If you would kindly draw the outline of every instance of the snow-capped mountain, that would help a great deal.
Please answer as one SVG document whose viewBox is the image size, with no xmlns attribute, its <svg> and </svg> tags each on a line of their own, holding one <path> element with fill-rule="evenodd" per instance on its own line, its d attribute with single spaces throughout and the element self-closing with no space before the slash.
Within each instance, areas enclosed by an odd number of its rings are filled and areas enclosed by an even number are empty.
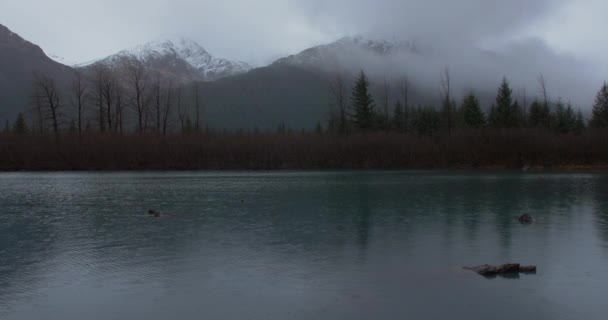
<svg viewBox="0 0 608 320">
<path fill-rule="evenodd" d="M 185 38 L 178 38 L 174 39 L 166 39 L 149 42 L 118 53 L 97 61 L 76 66 L 82 68 L 101 63 L 111 67 L 119 68 L 125 60 L 135 59 L 143 63 L 152 70 L 157 71 L 165 75 L 172 76 L 185 81 L 198 80 L 211 81 L 247 72 L 253 68 L 250 65 L 244 62 L 228 60 L 214 57 L 196 42 Z"/>
</svg>

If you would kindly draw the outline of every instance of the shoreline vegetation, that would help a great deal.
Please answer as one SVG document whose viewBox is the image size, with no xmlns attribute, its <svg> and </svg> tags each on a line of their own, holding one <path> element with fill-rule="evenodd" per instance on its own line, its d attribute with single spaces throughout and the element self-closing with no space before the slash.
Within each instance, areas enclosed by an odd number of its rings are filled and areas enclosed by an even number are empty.
<svg viewBox="0 0 608 320">
<path fill-rule="evenodd" d="M 53 79 L 37 74 L 32 87 L 32 107 L 27 115 L 20 113 L 11 125 L 7 120 L 4 130 L 0 132 L 0 171 L 46 170 L 272 170 L 371 169 L 439 169 L 608 170 L 608 84 L 604 84 L 598 92 L 589 119 L 571 105 L 548 98 L 544 77 L 538 78 L 542 95 L 530 103 L 524 98 L 522 103 L 515 99 L 509 81 L 504 78 L 487 113 L 482 110 L 478 97 L 470 90 L 458 104 L 451 94 L 449 69 L 445 70 L 441 78 L 441 103 L 439 107 L 412 104 L 409 99 L 410 84 L 404 79 L 400 89 L 400 98 L 392 99 L 386 82 L 382 101 L 377 105 L 370 91 L 370 83 L 363 70 L 350 88 L 339 75 L 327 84 L 331 102 L 326 123 L 319 121 L 313 130 L 294 130 L 282 123 L 274 131 L 253 129 L 219 130 L 206 128 L 200 112 L 202 99 L 196 83 L 191 97 L 169 83 L 165 85 L 159 75 L 151 77 L 143 65 L 132 62 L 121 77 L 100 65 L 95 67 L 95 77 L 88 79 L 79 73 L 66 94 Z"/>
<path fill-rule="evenodd" d="M 280 133 L 229 132 L 158 136 L 135 134 L 122 135 L 100 134 L 83 135 L 67 134 L 59 136 L 0 134 L 0 171 L 124 171 L 151 170 L 312 170 L 335 169 L 464 169 L 569 170 L 608 170 L 608 129 L 587 130 L 580 134 L 559 134 L 536 129 L 463 129 L 452 133 L 430 136 L 384 132 L 342 135 L 323 133 L 290 132 Z"/>
</svg>

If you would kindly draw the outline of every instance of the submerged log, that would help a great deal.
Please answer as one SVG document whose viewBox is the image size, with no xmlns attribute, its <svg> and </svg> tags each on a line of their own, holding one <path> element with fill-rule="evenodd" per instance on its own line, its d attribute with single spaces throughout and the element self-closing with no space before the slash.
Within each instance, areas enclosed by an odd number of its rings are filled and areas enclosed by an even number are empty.
<svg viewBox="0 0 608 320">
<path fill-rule="evenodd" d="M 522 266 L 519 264 L 512 263 L 499 266 L 488 265 L 484 265 L 473 267 L 464 267 L 463 269 L 475 272 L 483 276 L 488 277 L 492 277 L 500 275 L 508 276 L 511 275 L 517 275 L 520 273 L 535 273 L 537 268 L 534 266 Z"/>
</svg>

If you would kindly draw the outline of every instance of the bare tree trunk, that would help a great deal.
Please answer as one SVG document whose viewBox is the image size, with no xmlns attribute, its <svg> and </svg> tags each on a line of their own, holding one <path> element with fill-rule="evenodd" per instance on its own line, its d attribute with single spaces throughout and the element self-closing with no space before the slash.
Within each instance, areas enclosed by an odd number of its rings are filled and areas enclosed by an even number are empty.
<svg viewBox="0 0 608 320">
<path fill-rule="evenodd" d="M 196 115 L 195 124 L 195 130 L 196 132 L 200 132 L 200 102 L 199 91 L 199 87 L 198 83 L 194 83 L 195 99 L 195 111 Z"/>
<path fill-rule="evenodd" d="M 32 132 L 37 131 L 39 135 L 43 135 L 45 130 L 45 118 L 43 113 L 44 105 L 44 97 L 38 91 L 35 82 L 32 85 L 33 93 L 31 98 L 34 105 L 34 110 L 32 120 Z M 37 127 L 37 130 L 33 129 Z"/>
<path fill-rule="evenodd" d="M 115 112 L 116 116 L 115 127 L 114 131 L 120 133 L 120 135 L 123 135 L 123 105 L 122 98 L 123 94 L 121 89 L 120 86 L 116 86 L 115 91 L 115 96 L 116 100 L 115 107 Z"/>
<path fill-rule="evenodd" d="M 34 82 L 34 95 L 40 98 L 35 99 L 44 103 L 42 106 L 47 109 L 48 114 L 52 122 L 53 131 L 56 138 L 58 138 L 59 132 L 59 120 L 61 104 L 61 98 L 54 80 L 46 76 L 36 74 Z"/>
<path fill-rule="evenodd" d="M 76 77 L 72 82 L 72 92 L 73 96 L 72 105 L 77 111 L 77 128 L 78 132 L 79 140 L 82 140 L 83 124 L 83 114 L 85 109 L 87 94 L 87 84 L 83 81 L 83 77 L 81 73 L 77 71 Z"/>
<path fill-rule="evenodd" d="M 160 76 L 158 73 L 156 77 L 156 82 L 154 88 L 154 92 L 156 119 L 156 131 L 157 135 L 161 135 L 161 110 L 162 106 L 161 97 L 161 83 Z"/>
<path fill-rule="evenodd" d="M 453 121 L 453 117 L 451 93 L 451 81 L 449 69 L 448 67 L 445 67 L 441 75 L 441 83 L 443 99 L 444 107 L 446 114 L 447 125 L 448 133 L 451 137 L 452 131 Z"/>
<path fill-rule="evenodd" d="M 547 92 L 545 79 L 543 75 L 544 74 L 541 74 L 538 79 L 541 92 L 541 93 L 543 97 L 544 105 L 547 109 L 549 105 L 548 99 L 549 100 L 548 94 Z"/>
<path fill-rule="evenodd" d="M 330 93 L 335 104 L 338 108 L 339 116 L 339 133 L 345 133 L 347 129 L 346 123 L 347 119 L 346 110 L 347 106 L 346 103 L 346 87 L 342 78 L 339 74 L 330 84 Z"/>
<path fill-rule="evenodd" d="M 147 83 L 147 77 L 146 70 L 143 64 L 139 61 L 133 59 L 126 62 L 127 78 L 128 85 L 131 91 L 130 104 L 131 108 L 137 113 L 138 123 L 138 133 L 144 133 L 144 118 L 147 111 L 146 95 Z"/>
<path fill-rule="evenodd" d="M 185 132 L 185 126 L 186 114 L 182 107 L 181 101 L 182 89 L 180 86 L 177 90 L 177 105 L 178 115 L 180 123 L 181 129 L 181 133 L 184 134 Z"/>
<path fill-rule="evenodd" d="M 401 82 L 401 92 L 403 100 L 403 128 L 405 132 L 407 132 L 409 128 L 409 115 L 410 111 L 409 106 L 409 99 L 410 89 L 409 80 L 404 76 Z"/>
<path fill-rule="evenodd" d="M 526 87 L 524 87 L 523 90 L 523 117 L 524 125 L 527 126 L 527 96 Z"/>
<path fill-rule="evenodd" d="M 98 126 L 101 133 L 105 132 L 104 103 L 104 81 L 106 72 L 106 68 L 102 65 L 96 65 L 95 68 L 95 73 L 94 84 L 96 92 L 96 99 L 95 103 L 97 107 L 98 117 Z"/>
<path fill-rule="evenodd" d="M 115 85 L 114 81 L 112 77 L 109 73 L 106 73 L 103 82 L 103 94 L 106 106 L 105 108 L 107 121 L 107 127 L 109 131 L 113 131 L 114 127 L 113 126 L 113 114 L 112 114 L 114 102 Z"/>
<path fill-rule="evenodd" d="M 389 102 L 390 88 L 387 80 L 385 75 L 385 77 L 383 87 L 383 96 L 384 112 L 385 120 L 387 128 L 388 130 L 389 118 Z"/>
<path fill-rule="evenodd" d="M 172 85 L 170 82 L 167 88 L 167 90 L 165 104 L 163 112 L 163 135 L 166 135 L 167 133 L 168 128 L 170 111 L 172 106 Z"/>
</svg>

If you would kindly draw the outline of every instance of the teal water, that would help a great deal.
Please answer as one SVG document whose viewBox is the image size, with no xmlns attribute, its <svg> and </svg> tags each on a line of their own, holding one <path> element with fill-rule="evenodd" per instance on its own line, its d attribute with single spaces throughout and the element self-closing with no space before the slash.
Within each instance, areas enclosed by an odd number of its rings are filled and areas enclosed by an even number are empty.
<svg viewBox="0 0 608 320">
<path fill-rule="evenodd" d="M 0 319 L 65 319 L 458 319 L 606 319 L 608 285 L 608 174 L 568 173 L 367 172 L 195 173 L 0 173 Z M 538 273 L 514 279 L 487 279 L 461 269 L 464 265 L 515 262 L 538 265 Z M 526 212 L 537 218 L 535 225 L 521 226 L 516 218 Z M 150 217 L 145 213 L 151 207 L 171 214 L 159 218 Z"/>
</svg>

